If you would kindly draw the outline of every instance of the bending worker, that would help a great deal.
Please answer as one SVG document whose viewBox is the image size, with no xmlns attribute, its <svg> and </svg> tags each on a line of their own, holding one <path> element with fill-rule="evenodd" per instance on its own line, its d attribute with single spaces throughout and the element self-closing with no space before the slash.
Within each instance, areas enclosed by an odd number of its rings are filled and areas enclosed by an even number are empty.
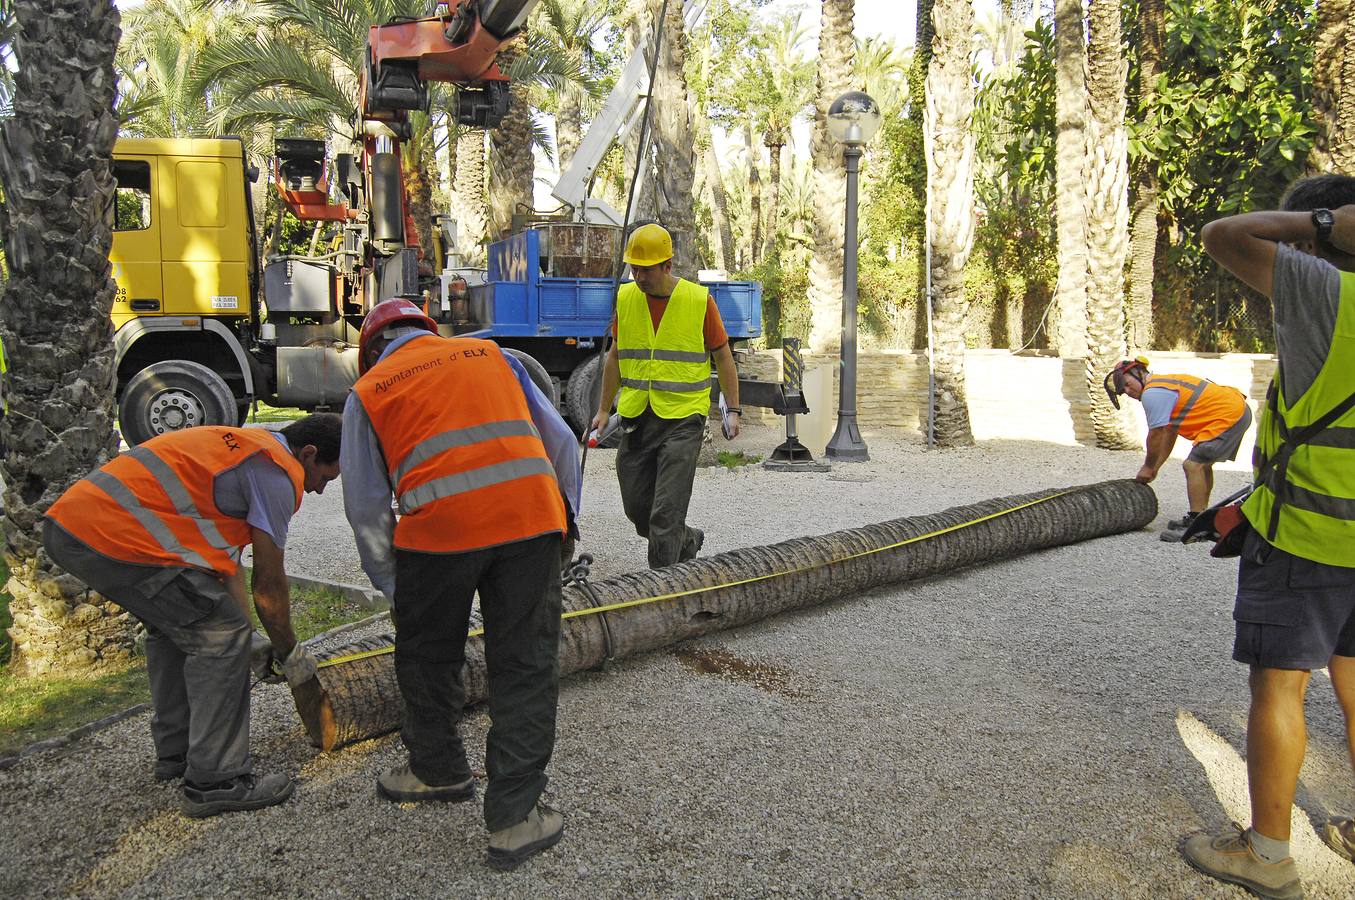
<svg viewBox="0 0 1355 900">
<path fill-rule="evenodd" d="M 484 630 L 491 728 L 487 737 L 484 815 L 489 834 L 489 864 L 506 870 L 560 841 L 563 817 L 540 801 L 555 740 L 561 598 L 561 540 L 568 526 L 566 504 L 578 508 L 579 466 L 575 436 L 517 361 L 489 340 L 438 337 L 435 323 L 410 301 L 397 299 L 378 303 L 366 316 L 360 337 L 359 377 L 344 409 L 345 508 L 365 572 L 392 603 L 396 637 L 395 670 L 405 707 L 402 731 L 409 762 L 377 778 L 379 794 L 395 802 L 466 801 L 475 797 L 475 783 L 457 727 L 465 700 L 463 666 L 472 599 L 478 590 Z M 392 493 L 400 507 L 398 522 L 392 512 Z"/>
<path fill-rule="evenodd" d="M 1192 440 L 1194 445 L 1183 464 L 1189 505 L 1187 513 L 1181 519 L 1173 519 L 1160 536 L 1162 541 L 1179 541 L 1194 518 L 1208 507 L 1214 481 L 1213 466 L 1216 462 L 1234 460 L 1245 434 L 1252 422 L 1252 414 L 1241 391 L 1194 376 L 1182 374 L 1149 375 L 1147 359 L 1139 357 L 1119 362 L 1105 380 L 1106 390 L 1115 406 L 1119 408 L 1118 395 L 1126 394 L 1142 404 L 1147 421 L 1146 459 L 1134 479 L 1142 483 L 1151 483 L 1174 447 L 1178 434 Z"/>
<path fill-rule="evenodd" d="M 606 425 L 619 388 L 618 410 L 623 423 L 616 465 L 624 511 L 640 536 L 648 540 L 648 565 L 654 569 L 695 558 L 703 544 L 704 532 L 685 523 L 710 404 L 710 355 L 714 354 L 720 387 L 729 405 L 722 424 L 728 440 L 738 435 L 740 426 L 739 385 L 728 338 L 715 301 L 704 287 L 672 275 L 673 246 L 670 234 L 658 224 L 645 224 L 631 234 L 623 257 L 634 273 L 634 282 L 620 286 L 613 329 L 615 342 L 604 364 L 600 403 L 591 427 L 600 432 Z"/>
<path fill-rule="evenodd" d="M 295 789 L 290 777 L 278 774 L 254 776 L 249 750 L 250 672 L 264 678 L 276 655 L 293 684 L 315 676 L 315 661 L 297 642 L 291 626 L 284 551 L 289 523 L 305 492 L 319 493 L 339 475 L 340 417 L 320 414 L 303 417 L 277 433 L 261 429 L 202 426 L 161 434 L 122 454 L 69 488 L 47 511 L 43 543 L 53 562 L 138 618 L 147 629 L 145 652 L 154 712 L 150 726 L 157 756 L 153 777 L 166 782 L 183 776 L 181 810 L 196 819 L 224 812 L 257 809 L 285 802 Z M 252 630 L 239 558 L 246 544 L 254 547 L 253 599 L 272 648 Z"/>
</svg>

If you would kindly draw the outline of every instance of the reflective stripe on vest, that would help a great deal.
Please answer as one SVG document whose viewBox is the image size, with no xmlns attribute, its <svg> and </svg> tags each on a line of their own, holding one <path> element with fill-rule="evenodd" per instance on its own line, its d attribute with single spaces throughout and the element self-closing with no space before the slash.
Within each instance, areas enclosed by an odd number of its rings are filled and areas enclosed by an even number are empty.
<svg viewBox="0 0 1355 900">
<path fill-rule="evenodd" d="M 1292 554 L 1329 565 L 1355 568 L 1355 303 L 1355 274 L 1340 272 L 1340 298 L 1335 328 L 1326 360 L 1311 386 L 1290 405 L 1283 396 L 1283 378 L 1278 370 L 1272 382 L 1259 424 L 1254 458 L 1256 487 L 1242 508 L 1250 523 L 1271 543 Z"/>
<path fill-rule="evenodd" d="M 498 346 L 486 340 L 431 337 L 419 337 L 397 348 L 360 378 L 353 388 L 377 436 L 401 514 L 395 527 L 394 544 L 402 550 L 436 553 L 462 552 L 494 546 L 565 530 L 564 506 L 555 474 L 533 421 L 521 386 Z"/>
<path fill-rule="evenodd" d="M 1169 374 L 1150 376 L 1143 389 L 1162 388 L 1175 390 L 1177 398 L 1169 425 L 1178 429 L 1182 436 L 1197 443 L 1210 440 L 1225 432 L 1241 418 L 1246 405 L 1245 397 L 1237 389 L 1190 375 Z"/>
<path fill-rule="evenodd" d="M 705 346 L 704 325 L 709 293 L 699 285 L 680 279 L 668 301 L 656 331 L 650 311 L 648 299 L 635 283 L 624 284 L 618 292 L 617 339 L 621 390 L 617 408 L 622 416 L 634 418 L 649 408 L 661 418 L 675 419 L 708 412 L 710 403 L 710 355 Z"/>
<path fill-rule="evenodd" d="M 206 426 L 160 435 L 124 453 L 71 487 L 46 514 L 90 548 L 110 558 L 141 565 L 189 566 L 229 577 L 238 567 L 238 551 L 252 540 L 248 521 L 223 514 L 214 503 L 215 479 L 262 452 L 283 469 L 292 481 L 297 508 L 303 491 L 304 469 L 271 433 L 261 430 Z"/>
</svg>

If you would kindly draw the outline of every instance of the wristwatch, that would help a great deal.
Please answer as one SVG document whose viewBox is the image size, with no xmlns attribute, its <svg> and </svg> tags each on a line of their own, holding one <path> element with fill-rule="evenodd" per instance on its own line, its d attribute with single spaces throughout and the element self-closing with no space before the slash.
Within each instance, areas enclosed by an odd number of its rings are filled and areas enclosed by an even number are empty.
<svg viewBox="0 0 1355 900">
<path fill-rule="evenodd" d="M 1312 210 L 1311 219 L 1316 231 L 1316 236 L 1319 242 L 1328 242 L 1334 225 L 1334 216 L 1330 209 L 1320 208 Z"/>
</svg>

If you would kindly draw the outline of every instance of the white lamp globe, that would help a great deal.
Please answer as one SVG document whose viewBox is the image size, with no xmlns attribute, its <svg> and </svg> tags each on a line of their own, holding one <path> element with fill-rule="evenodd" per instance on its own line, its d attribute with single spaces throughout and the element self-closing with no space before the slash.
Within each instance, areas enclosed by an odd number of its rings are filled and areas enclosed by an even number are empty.
<svg viewBox="0 0 1355 900">
<path fill-rule="evenodd" d="M 826 120 L 828 130 L 838 142 L 852 146 L 859 146 L 869 141 L 878 130 L 881 122 L 881 113 L 878 105 L 868 94 L 858 91 L 850 91 L 836 98 L 830 107 Z"/>
</svg>

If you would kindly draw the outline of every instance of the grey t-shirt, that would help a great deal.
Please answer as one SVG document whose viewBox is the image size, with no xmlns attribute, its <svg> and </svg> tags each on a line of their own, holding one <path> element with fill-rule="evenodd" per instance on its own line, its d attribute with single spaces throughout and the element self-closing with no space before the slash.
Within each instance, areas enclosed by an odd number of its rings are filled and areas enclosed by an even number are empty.
<svg viewBox="0 0 1355 900">
<path fill-rule="evenodd" d="M 1340 271 L 1329 262 L 1281 243 L 1277 247 L 1272 289 L 1272 307 L 1279 359 L 1283 362 L 1281 372 L 1283 395 L 1291 407 L 1312 385 L 1325 363 L 1334 335 L 1340 296 Z"/>
<path fill-rule="evenodd" d="M 295 489 L 288 474 L 265 454 L 257 453 L 237 467 L 217 476 L 213 488 L 215 501 L 219 510 L 227 516 L 246 519 L 250 525 L 268 534 L 280 549 L 285 546 L 290 520 L 295 511 Z M 290 450 L 286 440 L 281 434 L 272 433 L 285 449 Z"/>
</svg>

